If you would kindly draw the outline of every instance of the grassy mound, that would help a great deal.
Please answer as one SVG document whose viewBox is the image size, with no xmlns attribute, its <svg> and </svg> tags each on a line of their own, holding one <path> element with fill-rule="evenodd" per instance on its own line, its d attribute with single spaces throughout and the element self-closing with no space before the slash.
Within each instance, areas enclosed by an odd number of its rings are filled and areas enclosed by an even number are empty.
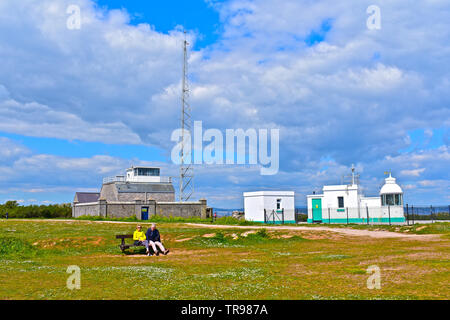
<svg viewBox="0 0 450 320">
<path fill-rule="evenodd" d="M 31 256 L 37 254 L 37 249 L 28 242 L 18 238 L 10 237 L 0 237 L 0 256 Z"/>
</svg>

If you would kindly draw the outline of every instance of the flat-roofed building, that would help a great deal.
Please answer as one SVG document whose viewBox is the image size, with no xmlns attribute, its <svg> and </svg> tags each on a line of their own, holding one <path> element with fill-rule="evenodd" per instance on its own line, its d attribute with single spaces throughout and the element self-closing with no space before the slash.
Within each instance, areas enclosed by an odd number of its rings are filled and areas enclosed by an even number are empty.
<svg viewBox="0 0 450 320">
<path fill-rule="evenodd" d="M 166 177 L 160 176 L 160 168 L 154 167 L 138 166 L 127 169 L 125 175 L 120 175 L 104 178 L 100 193 L 95 193 L 77 192 L 74 199 L 72 216 L 75 217 L 85 216 L 124 217 L 136 216 L 139 220 L 147 220 L 153 215 L 189 217 L 194 216 L 206 218 L 211 213 L 211 209 L 206 207 L 206 200 L 202 199 L 198 201 L 184 202 L 175 202 L 175 191 L 170 177 Z"/>
</svg>

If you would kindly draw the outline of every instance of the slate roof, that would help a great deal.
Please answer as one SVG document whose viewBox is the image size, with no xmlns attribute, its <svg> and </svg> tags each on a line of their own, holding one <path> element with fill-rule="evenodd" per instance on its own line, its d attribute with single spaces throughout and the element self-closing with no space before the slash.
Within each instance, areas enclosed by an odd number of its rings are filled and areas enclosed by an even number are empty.
<svg viewBox="0 0 450 320">
<path fill-rule="evenodd" d="M 170 183 L 115 183 L 118 193 L 146 193 L 144 192 L 151 193 L 174 193 L 175 191 L 173 185 Z"/>
<path fill-rule="evenodd" d="M 75 199 L 80 203 L 86 203 L 97 202 L 100 196 L 100 193 L 84 192 L 76 192 L 76 194 Z"/>
</svg>

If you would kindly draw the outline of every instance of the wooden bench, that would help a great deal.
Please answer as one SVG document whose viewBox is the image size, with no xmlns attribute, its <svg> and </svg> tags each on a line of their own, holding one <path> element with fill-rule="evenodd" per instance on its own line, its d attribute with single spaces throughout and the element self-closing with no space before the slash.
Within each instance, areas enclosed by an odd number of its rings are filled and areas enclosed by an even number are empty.
<svg viewBox="0 0 450 320">
<path fill-rule="evenodd" d="M 116 235 L 116 239 L 121 239 L 121 243 L 119 246 L 122 252 L 125 252 L 125 250 L 133 247 L 144 247 L 144 245 L 135 245 L 134 242 L 131 244 L 127 244 L 125 243 L 125 239 L 133 239 L 133 235 L 131 234 L 127 235 Z M 154 254 L 154 252 L 151 246 L 149 248 L 151 254 Z M 158 246 L 157 248 L 158 252 L 161 253 L 163 253 L 162 252 Z"/>
</svg>

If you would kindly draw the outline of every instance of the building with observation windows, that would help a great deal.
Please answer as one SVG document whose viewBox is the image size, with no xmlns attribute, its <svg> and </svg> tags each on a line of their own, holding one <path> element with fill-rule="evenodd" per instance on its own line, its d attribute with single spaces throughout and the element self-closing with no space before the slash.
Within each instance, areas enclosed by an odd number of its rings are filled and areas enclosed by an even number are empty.
<svg viewBox="0 0 450 320">
<path fill-rule="evenodd" d="M 72 217 L 89 216 L 97 216 L 110 217 L 114 218 L 135 216 L 138 220 L 147 220 L 154 215 L 180 217 L 191 217 L 195 216 L 205 218 L 209 216 L 211 209 L 206 207 L 206 200 L 202 199 L 198 201 L 184 202 L 175 202 L 175 190 L 173 186 L 171 177 L 164 177 L 160 175 L 160 168 L 154 167 L 150 167 L 138 166 L 127 169 L 125 175 L 118 175 L 111 177 L 104 178 L 100 192 L 98 193 L 77 192 L 75 195 L 72 208 Z"/>
<path fill-rule="evenodd" d="M 308 223 L 389 223 L 393 224 L 398 223 L 404 223 L 405 219 L 403 205 L 403 192 L 401 187 L 396 183 L 396 179 L 390 174 L 381 188 L 378 196 L 372 197 L 368 197 L 364 196 L 355 173 L 355 169 L 353 167 L 350 184 L 330 185 L 324 186 L 322 194 L 307 195 L 308 219 Z"/>
</svg>

